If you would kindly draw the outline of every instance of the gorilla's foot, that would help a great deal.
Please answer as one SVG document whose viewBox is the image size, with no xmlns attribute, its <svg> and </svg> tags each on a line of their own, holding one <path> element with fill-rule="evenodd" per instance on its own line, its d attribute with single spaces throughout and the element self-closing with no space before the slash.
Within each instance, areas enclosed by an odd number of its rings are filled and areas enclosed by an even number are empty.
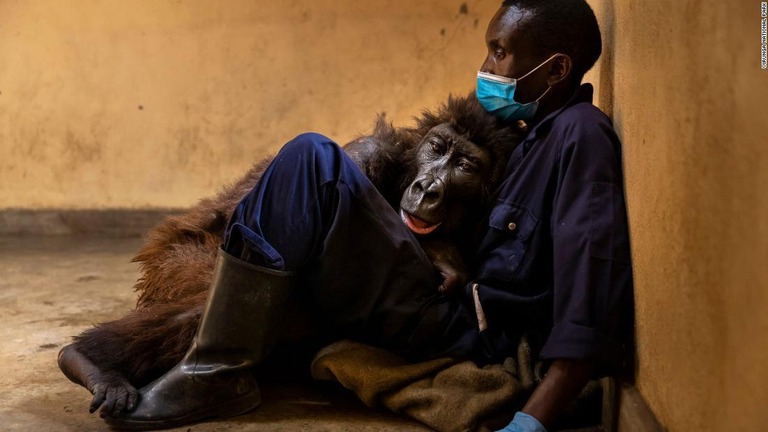
<svg viewBox="0 0 768 432">
<path fill-rule="evenodd" d="M 128 430 L 147 430 L 164 429 L 182 426 L 213 418 L 229 417 L 239 415 L 255 409 L 259 405 L 261 400 L 259 388 L 250 370 L 239 370 L 209 374 L 203 374 L 186 372 L 182 362 L 162 377 L 139 390 L 140 399 L 135 411 L 115 416 L 103 416 L 106 422 L 115 429 Z"/>
<path fill-rule="evenodd" d="M 86 388 L 94 396 L 89 408 L 91 414 L 101 407 L 102 415 L 116 415 L 124 411 L 133 409 L 137 399 L 137 391 L 130 383 L 125 375 L 117 371 L 102 370 L 76 349 L 73 343 L 62 348 L 58 355 L 58 366 L 65 376 L 71 381 Z"/>
</svg>

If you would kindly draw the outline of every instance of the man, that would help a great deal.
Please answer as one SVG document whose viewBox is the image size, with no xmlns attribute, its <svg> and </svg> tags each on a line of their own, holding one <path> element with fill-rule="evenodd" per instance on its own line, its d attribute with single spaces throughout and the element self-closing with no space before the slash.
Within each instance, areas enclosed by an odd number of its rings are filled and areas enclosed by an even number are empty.
<svg viewBox="0 0 768 432">
<path fill-rule="evenodd" d="M 607 117 L 591 104 L 592 88 L 580 81 L 601 54 L 601 40 L 595 16 L 584 0 L 506 0 L 491 21 L 486 34 L 488 54 L 479 74 L 477 95 L 485 108 L 508 121 L 526 121 L 530 133 L 511 156 L 504 181 L 495 193 L 497 200 L 478 239 L 474 279 L 455 297 L 440 295 L 432 266 L 409 229 L 343 151 L 323 135 L 305 134 L 286 144 L 257 185 L 238 205 L 229 223 L 217 263 L 206 309 L 193 345 L 179 365 L 140 391 L 139 403 L 131 412 L 107 419 L 113 426 L 136 429 L 174 427 L 216 416 L 238 415 L 260 404 L 259 388 L 248 369 L 264 357 L 276 339 L 293 285 L 316 301 L 334 334 L 387 348 L 413 359 L 458 355 L 486 363 L 508 356 L 524 332 L 539 332 L 547 337 L 540 355 L 550 362 L 548 373 L 505 431 L 543 431 L 549 428 L 590 378 L 621 368 L 624 338 L 630 325 L 632 286 L 619 142 Z"/>
</svg>

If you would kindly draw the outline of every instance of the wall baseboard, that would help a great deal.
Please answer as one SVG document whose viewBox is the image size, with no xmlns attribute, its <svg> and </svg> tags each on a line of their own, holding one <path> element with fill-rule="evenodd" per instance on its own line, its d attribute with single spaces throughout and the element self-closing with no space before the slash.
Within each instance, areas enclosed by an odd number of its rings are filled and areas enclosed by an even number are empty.
<svg viewBox="0 0 768 432">
<path fill-rule="evenodd" d="M 616 419 L 618 424 L 618 432 L 665 432 L 666 429 L 662 426 L 645 400 L 635 386 L 624 383 L 620 385 L 618 397 L 618 418 Z"/>
<path fill-rule="evenodd" d="M 164 209 L 119 209 L 97 210 L 56 210 L 0 209 L 0 235 L 71 235 L 75 234 L 90 235 L 100 235 L 118 237 L 140 237 L 167 216 L 181 213 L 185 209 L 173 208 Z"/>
</svg>

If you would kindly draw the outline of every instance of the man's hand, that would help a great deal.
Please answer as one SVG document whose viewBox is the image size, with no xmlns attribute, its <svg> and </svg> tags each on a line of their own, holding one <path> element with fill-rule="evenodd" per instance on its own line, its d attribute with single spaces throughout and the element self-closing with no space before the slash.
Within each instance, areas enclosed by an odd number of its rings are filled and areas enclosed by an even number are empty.
<svg viewBox="0 0 768 432">
<path fill-rule="evenodd" d="M 511 423 L 504 428 L 496 432 L 547 432 L 543 425 L 534 417 L 522 412 L 518 412 Z"/>
<path fill-rule="evenodd" d="M 550 428 L 566 409 L 579 394 L 590 379 L 594 369 L 594 365 L 588 361 L 559 359 L 553 361 L 543 380 L 537 387 L 522 410 L 522 412 L 534 417 L 542 424 Z"/>
</svg>

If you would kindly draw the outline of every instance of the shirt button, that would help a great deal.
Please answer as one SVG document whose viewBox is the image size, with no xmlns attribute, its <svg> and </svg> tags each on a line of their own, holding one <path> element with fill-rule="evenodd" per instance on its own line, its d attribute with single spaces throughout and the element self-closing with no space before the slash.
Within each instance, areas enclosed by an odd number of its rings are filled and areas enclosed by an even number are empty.
<svg viewBox="0 0 768 432">
<path fill-rule="evenodd" d="M 517 227 L 517 226 L 514 222 L 510 222 L 508 225 L 508 229 L 511 231 L 514 231 Z"/>
</svg>

